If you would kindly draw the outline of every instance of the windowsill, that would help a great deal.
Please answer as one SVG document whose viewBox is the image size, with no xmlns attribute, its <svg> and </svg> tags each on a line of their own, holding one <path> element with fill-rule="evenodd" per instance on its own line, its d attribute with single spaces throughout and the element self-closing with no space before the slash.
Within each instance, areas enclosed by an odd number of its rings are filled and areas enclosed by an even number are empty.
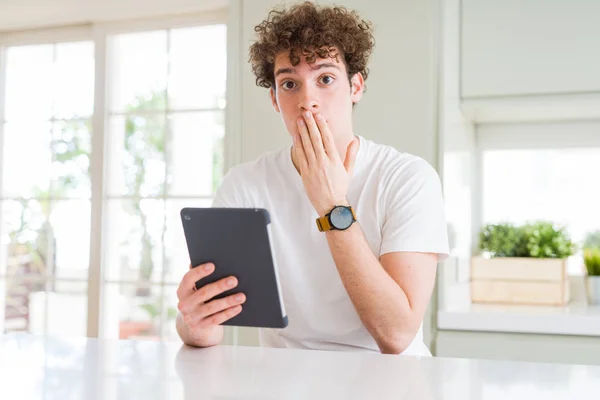
<svg viewBox="0 0 600 400">
<path fill-rule="evenodd" d="M 437 315 L 438 330 L 447 330 L 544 334 L 591 336 L 600 336 L 600 306 L 588 305 L 583 290 L 583 281 L 581 277 L 572 277 L 572 301 L 566 306 L 532 306 L 510 305 L 475 304 L 470 303 L 470 291 L 468 283 L 457 284 L 444 288 L 444 293 L 440 297 L 440 305 Z"/>
</svg>

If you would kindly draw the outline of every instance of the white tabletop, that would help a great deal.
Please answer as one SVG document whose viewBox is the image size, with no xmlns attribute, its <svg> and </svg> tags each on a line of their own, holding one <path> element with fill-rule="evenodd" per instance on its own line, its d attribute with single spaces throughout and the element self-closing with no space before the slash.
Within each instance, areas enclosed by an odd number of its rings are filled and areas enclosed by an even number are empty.
<svg viewBox="0 0 600 400">
<path fill-rule="evenodd" d="M 44 338 L 26 335 L 7 334 L 0 337 L 0 399 L 225 399 L 459 399 L 464 400 L 515 399 L 577 399 L 596 398 L 600 390 L 600 367 L 399 356 L 364 353 L 348 353 L 221 346 L 205 349 L 195 349 L 176 343 L 60 338 Z"/>
</svg>

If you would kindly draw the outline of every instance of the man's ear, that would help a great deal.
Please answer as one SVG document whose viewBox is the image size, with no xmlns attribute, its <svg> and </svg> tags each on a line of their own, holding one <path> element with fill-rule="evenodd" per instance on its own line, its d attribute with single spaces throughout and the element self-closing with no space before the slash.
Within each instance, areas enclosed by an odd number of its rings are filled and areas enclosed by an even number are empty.
<svg viewBox="0 0 600 400">
<path fill-rule="evenodd" d="M 362 97 L 364 90 L 365 85 L 363 75 L 359 72 L 352 76 L 351 81 L 351 99 L 353 104 L 358 103 Z"/>
<path fill-rule="evenodd" d="M 273 106 L 276 112 L 280 113 L 280 111 L 279 107 L 277 103 L 276 94 L 274 88 L 271 87 L 270 90 L 270 95 L 272 103 Z"/>
</svg>

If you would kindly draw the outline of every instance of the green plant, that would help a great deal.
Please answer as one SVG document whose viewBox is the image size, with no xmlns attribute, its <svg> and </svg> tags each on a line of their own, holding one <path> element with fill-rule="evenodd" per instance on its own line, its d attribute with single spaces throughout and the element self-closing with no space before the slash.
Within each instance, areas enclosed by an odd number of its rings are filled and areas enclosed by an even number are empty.
<svg viewBox="0 0 600 400">
<path fill-rule="evenodd" d="M 489 253 L 492 257 L 522 257 L 545 258 L 564 258 L 573 254 L 575 250 L 574 245 L 564 227 L 556 227 L 553 223 L 545 221 L 540 221 L 520 226 L 507 223 L 499 224 L 489 224 L 484 226 L 480 233 L 480 249 L 485 252 Z"/>
<path fill-rule="evenodd" d="M 483 227 L 480 232 L 480 239 L 479 246 L 480 250 L 488 253 L 493 257 L 526 257 L 526 244 L 523 229 L 508 223 L 503 224 L 488 224 Z"/>
<path fill-rule="evenodd" d="M 600 230 L 597 230 L 597 231 L 589 233 L 586 237 L 583 246 L 584 249 L 600 249 Z"/>
<path fill-rule="evenodd" d="M 574 254 L 575 247 L 568 234 L 565 227 L 556 227 L 553 223 L 546 221 L 540 221 L 530 224 L 528 224 L 523 227 L 527 241 L 526 246 L 530 257 L 539 258 L 565 258 Z"/>
<path fill-rule="evenodd" d="M 600 276 L 600 248 L 585 248 L 584 251 L 584 263 L 586 267 L 589 276 Z"/>
</svg>

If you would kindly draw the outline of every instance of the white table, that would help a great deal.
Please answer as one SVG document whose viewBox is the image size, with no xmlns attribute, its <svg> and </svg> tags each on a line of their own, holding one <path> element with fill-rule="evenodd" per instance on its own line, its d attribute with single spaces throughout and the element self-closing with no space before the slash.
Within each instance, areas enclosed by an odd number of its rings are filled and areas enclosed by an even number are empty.
<svg viewBox="0 0 600 400">
<path fill-rule="evenodd" d="M 205 349 L 190 348 L 179 343 L 168 343 L 62 338 L 45 338 L 27 335 L 0 334 L 0 399 L 87 399 L 381 399 L 459 399 L 464 400 L 515 399 L 596 399 L 600 391 L 600 367 L 490 361 L 462 359 L 425 358 L 361 353 L 346 353 L 222 346 Z"/>
</svg>

